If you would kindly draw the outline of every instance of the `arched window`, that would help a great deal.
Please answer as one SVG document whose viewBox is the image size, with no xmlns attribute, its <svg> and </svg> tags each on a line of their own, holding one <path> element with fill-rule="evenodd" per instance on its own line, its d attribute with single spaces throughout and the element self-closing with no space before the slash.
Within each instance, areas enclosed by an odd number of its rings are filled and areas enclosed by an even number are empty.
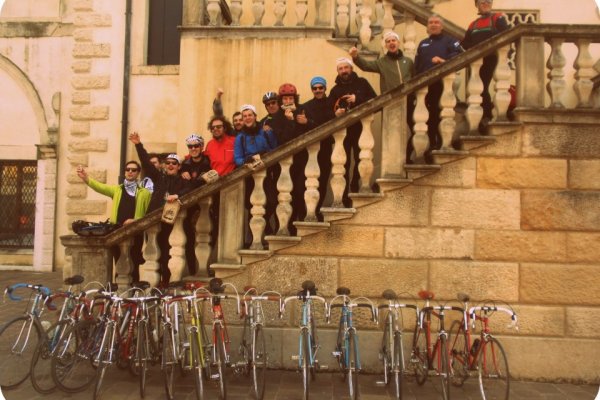
<svg viewBox="0 0 600 400">
<path fill-rule="evenodd" d="M 182 18 L 183 0 L 149 0 L 149 25 L 148 40 L 147 65 L 178 65 L 180 62 L 180 35 L 178 28 L 182 23 Z"/>
</svg>

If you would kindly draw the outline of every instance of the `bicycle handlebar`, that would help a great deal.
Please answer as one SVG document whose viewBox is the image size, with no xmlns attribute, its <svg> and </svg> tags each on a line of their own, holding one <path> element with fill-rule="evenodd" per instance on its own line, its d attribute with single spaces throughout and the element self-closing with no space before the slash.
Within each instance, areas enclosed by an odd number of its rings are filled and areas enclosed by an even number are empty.
<svg viewBox="0 0 600 400">
<path fill-rule="evenodd" d="M 468 312 L 471 319 L 473 329 L 475 327 L 476 315 L 475 316 L 476 311 L 482 311 L 486 314 L 490 312 L 495 312 L 500 311 L 505 313 L 511 317 L 511 323 L 507 326 L 509 329 L 514 328 L 518 331 L 518 321 L 516 313 L 512 309 L 503 307 L 493 306 L 476 306 L 470 308 Z"/>
<path fill-rule="evenodd" d="M 331 312 L 332 308 L 338 308 L 347 307 L 351 309 L 355 307 L 362 308 L 366 308 L 370 309 L 372 314 L 371 318 L 372 322 L 378 323 L 378 310 L 374 303 L 369 299 L 363 296 L 358 297 L 351 299 L 348 295 L 342 294 L 343 295 L 338 295 L 331 299 L 329 303 L 326 315 L 326 322 L 330 324 L 331 316 Z M 342 299 L 343 303 L 332 304 L 338 299 Z M 369 303 L 358 303 L 357 300 L 365 300 Z"/>
<path fill-rule="evenodd" d="M 29 288 L 33 290 L 37 291 L 45 297 L 51 296 L 51 290 L 48 288 L 40 284 L 35 285 L 23 283 L 17 283 L 6 288 L 4 292 L 4 296 L 8 295 L 11 300 L 16 301 L 20 301 L 23 297 L 17 296 L 12 292 L 20 288 Z"/>
<path fill-rule="evenodd" d="M 283 313 L 284 315 L 286 305 L 289 301 L 294 300 L 299 300 L 305 302 L 311 300 L 317 300 L 322 302 L 324 306 L 326 316 L 328 312 L 328 305 L 326 299 L 320 296 L 308 294 L 304 294 L 289 296 L 283 299 L 282 300 L 280 308 L 280 318 L 283 318 Z"/>
</svg>

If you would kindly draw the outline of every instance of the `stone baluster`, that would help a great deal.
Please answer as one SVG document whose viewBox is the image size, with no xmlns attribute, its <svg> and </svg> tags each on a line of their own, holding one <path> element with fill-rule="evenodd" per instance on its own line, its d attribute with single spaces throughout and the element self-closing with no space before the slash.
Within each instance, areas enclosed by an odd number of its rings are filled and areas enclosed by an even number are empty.
<svg viewBox="0 0 600 400">
<path fill-rule="evenodd" d="M 440 107 L 441 109 L 439 129 L 442 142 L 441 150 L 452 150 L 452 143 L 456 125 L 454 108 L 456 104 L 456 97 L 454 93 L 453 86 L 456 74 L 454 73 L 450 73 L 443 78 L 443 92 L 440 101 Z"/>
<path fill-rule="evenodd" d="M 415 15 L 405 12 L 404 21 L 405 19 L 405 29 L 403 38 L 403 42 L 404 47 L 403 51 L 404 55 L 414 60 L 416 53 L 416 36 L 417 38 L 415 23 Z"/>
<path fill-rule="evenodd" d="M 337 10 L 336 17 L 337 33 L 337 37 L 348 37 L 349 17 L 349 6 L 350 0 L 337 0 Z"/>
<path fill-rule="evenodd" d="M 425 160 L 424 155 L 426 150 L 428 150 L 430 144 L 429 142 L 427 122 L 428 121 L 429 113 L 425 104 L 425 97 L 428 91 L 428 87 L 425 87 L 418 90 L 416 94 L 416 105 L 413 116 L 414 120 L 414 134 L 412 138 L 412 142 L 414 150 L 414 162 L 420 164 L 424 164 Z"/>
<path fill-rule="evenodd" d="M 253 0 L 252 9 L 252 11 L 254 19 L 254 26 L 260 26 L 262 25 L 262 21 L 265 11 L 265 7 L 264 0 Z"/>
<path fill-rule="evenodd" d="M 143 248 L 143 256 L 145 263 L 141 265 L 139 271 L 140 281 L 147 281 L 153 286 L 157 286 L 160 281 L 160 264 L 159 266 L 160 250 L 157 240 L 157 236 L 161 228 L 161 224 L 157 223 L 147 228 L 145 232 L 146 234 L 146 239 Z"/>
<path fill-rule="evenodd" d="M 276 21 L 275 21 L 274 25 L 277 26 L 284 26 L 283 20 L 285 16 L 287 11 L 287 7 L 286 0 L 276 0 L 274 6 L 274 13 Z"/>
<path fill-rule="evenodd" d="M 381 152 L 380 173 L 382 178 L 394 178 L 405 177 L 406 173 L 404 168 L 406 161 L 406 151 L 410 129 L 408 128 L 406 110 L 406 97 L 396 98 L 396 102 L 390 104 L 383 109 L 381 133 Z"/>
<path fill-rule="evenodd" d="M 374 5 L 374 20 L 371 26 L 374 32 L 376 32 L 376 33 L 380 31 L 383 24 L 383 22 L 385 11 L 383 5 L 383 0 L 376 0 L 375 4 Z"/>
<path fill-rule="evenodd" d="M 508 61 L 508 53 L 510 49 L 510 46 L 506 46 L 498 49 L 498 63 L 494 72 L 495 89 L 495 93 L 493 101 L 494 107 L 495 121 L 506 121 L 507 119 L 506 114 L 511 100 L 511 96 L 509 92 L 510 85 L 511 71 Z"/>
<path fill-rule="evenodd" d="M 306 24 L 306 18 L 308 11 L 308 0 L 296 0 L 296 13 L 297 21 L 296 25 L 299 26 L 305 26 Z"/>
<path fill-rule="evenodd" d="M 360 193 L 371 193 L 372 191 L 370 184 L 372 175 L 374 170 L 373 159 L 373 149 L 375 144 L 371 126 L 374 119 L 374 113 L 361 119 L 362 125 L 363 126 L 360 138 L 358 144 L 360 149 L 359 156 L 360 161 L 358 168 L 361 180 L 361 186 L 359 190 Z"/>
<path fill-rule="evenodd" d="M 371 25 L 372 5 L 370 1 L 364 0 L 360 9 L 360 19 L 359 36 L 360 42 L 365 48 L 371 40 L 372 32 L 370 25 Z"/>
<path fill-rule="evenodd" d="M 383 35 L 391 31 L 394 29 L 395 23 L 393 16 L 393 3 L 389 0 L 383 0 L 383 16 L 382 21 Z"/>
<path fill-rule="evenodd" d="M 575 76 L 574 90 L 578 99 L 577 107 L 585 108 L 592 107 L 593 104 L 591 95 L 593 90 L 594 84 L 591 79 L 596 75 L 595 71 L 593 68 L 594 62 L 589 50 L 590 43 L 590 39 L 582 39 L 574 41 L 578 49 L 578 54 L 573 65 L 576 71 Z"/>
<path fill-rule="evenodd" d="M 345 172 L 346 154 L 343 146 L 343 142 L 346 135 L 346 130 L 342 129 L 333 134 L 334 141 L 334 146 L 331 158 L 332 163 L 331 178 L 330 182 L 332 190 L 333 199 L 331 207 L 336 208 L 343 208 L 343 193 L 346 185 Z"/>
<path fill-rule="evenodd" d="M 207 7 L 207 12 L 209 19 L 209 26 L 217 26 L 220 20 L 221 14 L 221 9 L 219 4 L 219 0 L 208 0 Z"/>
<path fill-rule="evenodd" d="M 289 156 L 280 162 L 281 172 L 277 182 L 278 198 L 278 204 L 276 210 L 277 217 L 279 222 L 279 228 L 277 234 L 279 236 L 289 236 L 290 233 L 288 227 L 292 212 L 291 198 L 291 192 L 293 185 L 290 174 L 290 167 L 293 160 L 293 156 Z"/>
<path fill-rule="evenodd" d="M 264 218 L 265 213 L 266 195 L 263 187 L 263 183 L 266 176 L 266 169 L 262 168 L 261 170 L 255 172 L 253 175 L 255 186 L 250 197 L 250 201 L 252 205 L 251 212 L 252 216 L 249 223 L 253 238 L 250 248 L 252 250 L 263 250 L 262 237 L 266 226 L 266 222 Z"/>
<path fill-rule="evenodd" d="M 211 233 L 213 226 L 209 213 L 212 203 L 212 197 L 208 196 L 199 200 L 198 205 L 200 209 L 199 215 L 195 225 L 195 245 L 194 250 L 197 262 L 198 262 L 198 268 L 195 275 L 205 277 L 209 276 L 208 269 L 212 253 L 211 238 Z"/>
<path fill-rule="evenodd" d="M 362 25 L 362 21 L 360 16 L 360 12 L 363 6 L 363 0 L 355 0 L 355 4 L 354 8 L 355 12 L 353 14 L 354 22 L 356 27 L 356 31 L 359 33 Z M 351 28 L 351 32 L 352 34 L 352 30 Z"/>
<path fill-rule="evenodd" d="M 316 142 L 308 147 L 308 160 L 305 168 L 306 184 L 306 190 L 304 196 L 307 213 L 304 222 L 317 222 L 316 209 L 320 197 L 319 190 L 319 180 L 320 172 L 317 157 L 320 147 L 320 143 Z"/>
<path fill-rule="evenodd" d="M 241 16 L 243 11 L 242 0 L 232 0 L 230 6 L 230 11 L 232 19 L 231 26 L 240 26 L 240 22 Z"/>
<path fill-rule="evenodd" d="M 331 19 L 331 9 L 330 11 L 331 0 L 315 0 L 315 5 L 317 16 L 316 14 L 316 19 L 315 26 L 330 26 L 332 22 Z"/>
<path fill-rule="evenodd" d="M 547 85 L 547 89 L 550 95 L 551 99 L 550 107 L 555 108 L 564 108 L 561 98 L 566 86 L 563 69 L 566 63 L 566 60 L 562 51 L 562 45 L 565 39 L 557 38 L 550 39 L 551 52 L 546 65 L 549 70 L 548 77 L 549 81 Z"/>
<path fill-rule="evenodd" d="M 483 109 L 481 105 L 482 99 L 483 83 L 479 75 L 479 72 L 483 62 L 483 59 L 478 59 L 471 64 L 471 72 L 467 86 L 467 99 L 468 107 L 465 116 L 469 125 L 469 135 L 478 135 L 479 124 L 483 115 Z"/>
<path fill-rule="evenodd" d="M 132 245 L 133 241 L 133 237 L 125 237 L 118 245 L 120 250 L 120 254 L 119 258 L 116 263 L 115 267 L 116 271 L 116 277 L 115 281 L 119 287 L 130 287 L 132 282 L 131 274 L 133 270 L 133 262 L 130 255 L 130 249 Z"/>
<path fill-rule="evenodd" d="M 187 214 L 187 209 L 181 209 L 177 216 L 171 233 L 169 237 L 169 243 L 171 247 L 170 252 L 171 257 L 168 263 L 168 267 L 171 274 L 170 281 L 180 281 L 183 277 L 186 264 L 185 252 L 186 236 L 183 227 L 183 221 Z"/>
</svg>

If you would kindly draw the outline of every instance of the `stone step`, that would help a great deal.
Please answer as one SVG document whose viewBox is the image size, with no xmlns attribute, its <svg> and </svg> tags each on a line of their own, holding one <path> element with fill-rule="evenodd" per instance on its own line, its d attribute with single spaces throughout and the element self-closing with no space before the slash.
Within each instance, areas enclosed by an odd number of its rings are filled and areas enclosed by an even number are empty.
<svg viewBox="0 0 600 400">
<path fill-rule="evenodd" d="M 233 264 L 221 263 L 215 263 L 210 265 L 210 267 L 215 273 L 215 277 L 220 278 L 224 278 L 236 275 L 241 272 L 245 270 L 246 265 L 242 264 L 238 264 L 232 263 Z M 211 279 L 206 277 L 207 281 Z M 188 280 L 186 277 L 184 280 Z M 198 279 L 202 281 L 204 279 Z"/>
<path fill-rule="evenodd" d="M 434 150 L 431 152 L 433 160 L 436 164 L 440 165 L 452 162 L 465 158 L 469 155 L 469 152 L 465 150 L 458 150 L 451 149 L 447 150 Z"/>
<path fill-rule="evenodd" d="M 329 229 L 331 225 L 329 222 L 310 222 L 296 221 L 292 223 L 296 226 L 297 230 L 297 236 L 302 237 L 314 234 Z"/>
<path fill-rule="evenodd" d="M 521 128 L 522 124 L 521 122 L 505 121 L 500 122 L 490 122 L 488 126 L 488 136 L 498 136 L 506 134 L 513 133 L 517 131 Z"/>
<path fill-rule="evenodd" d="M 429 175 L 438 171 L 441 169 L 441 165 L 419 164 L 410 164 L 404 166 L 405 169 L 409 178 L 414 180 Z"/>
<path fill-rule="evenodd" d="M 326 207 L 322 207 L 320 210 L 324 218 L 324 221 L 327 222 L 338 220 L 351 218 L 356 212 L 356 208 L 340 208 Z"/>
<path fill-rule="evenodd" d="M 241 257 L 242 261 L 242 264 L 248 264 L 264 260 L 272 256 L 272 251 L 268 250 L 255 250 L 243 249 L 238 251 L 238 253 Z"/>
<path fill-rule="evenodd" d="M 377 183 L 379 187 L 381 192 L 384 193 L 402 188 L 411 184 L 413 181 L 412 179 L 400 177 L 385 177 L 376 179 L 376 183 Z"/>
<path fill-rule="evenodd" d="M 355 209 L 358 208 L 363 207 L 382 200 L 384 197 L 383 193 L 349 193 L 349 197 L 352 201 L 352 204 Z"/>
<path fill-rule="evenodd" d="M 269 243 L 269 251 L 275 251 L 296 245 L 301 242 L 302 238 L 297 236 L 282 236 L 268 235 L 270 236 L 265 236 L 265 240 Z"/>
<path fill-rule="evenodd" d="M 496 140 L 494 136 L 470 135 L 466 135 L 464 136 L 460 136 L 460 140 L 462 144 L 462 148 L 467 151 L 478 148 L 483 147 L 495 142 Z"/>
</svg>

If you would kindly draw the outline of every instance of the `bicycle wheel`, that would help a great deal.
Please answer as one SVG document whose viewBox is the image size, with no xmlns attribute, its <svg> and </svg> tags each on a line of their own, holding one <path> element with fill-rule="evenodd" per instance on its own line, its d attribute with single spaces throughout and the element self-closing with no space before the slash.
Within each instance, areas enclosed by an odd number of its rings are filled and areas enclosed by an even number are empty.
<svg viewBox="0 0 600 400">
<path fill-rule="evenodd" d="M 318 349 L 318 343 L 316 325 L 312 316 L 311 315 L 310 322 L 311 329 L 310 332 L 310 344 L 309 349 L 311 350 L 311 354 L 312 362 L 310 366 L 310 373 L 312 380 L 316 380 L 316 370 L 318 366 L 318 361 L 315 357 Z"/>
<path fill-rule="evenodd" d="M 40 329 L 29 316 L 22 316 L 14 319 L 0 328 L 0 353 L 2 356 L 0 360 L 0 388 L 3 390 L 8 390 L 16 388 L 28 378 L 30 374 L 30 369 L 33 355 L 39 344 L 41 334 Z"/>
<path fill-rule="evenodd" d="M 45 332 L 45 335 L 41 335 L 40 343 L 33 355 L 30 370 L 30 376 L 32 385 L 36 391 L 42 394 L 48 394 L 53 392 L 56 388 L 56 384 L 52 378 L 51 371 L 51 364 L 52 354 L 58 343 L 66 331 L 71 325 L 71 321 L 65 320 L 53 323 Z"/>
<path fill-rule="evenodd" d="M 263 329 L 261 325 L 256 325 L 252 347 L 252 368 L 253 386 L 254 396 L 256 400 L 262 400 L 265 389 L 265 377 L 268 359 L 264 333 Z"/>
<path fill-rule="evenodd" d="M 395 332 L 394 335 L 393 358 L 393 374 L 395 386 L 396 399 L 402 399 L 402 389 L 403 367 L 403 355 L 402 338 L 400 332 Z"/>
<path fill-rule="evenodd" d="M 342 373 L 342 383 L 346 380 L 347 373 L 346 352 L 344 341 L 344 329 L 340 320 L 340 325 L 338 329 L 337 341 L 336 344 L 336 357 L 340 370 Z"/>
<path fill-rule="evenodd" d="M 174 396 L 174 386 L 173 386 L 175 370 L 177 362 L 173 335 L 174 333 L 171 326 L 168 327 L 163 330 L 162 357 L 161 366 L 163 374 L 165 386 L 165 391 L 167 400 L 173 400 Z"/>
<path fill-rule="evenodd" d="M 452 369 L 452 377 L 451 381 L 452 385 L 459 387 L 463 385 L 468 376 L 469 354 L 467 350 L 467 336 L 463 328 L 463 322 L 455 320 L 451 326 L 449 339 L 451 344 L 450 349 L 450 365 Z"/>
<path fill-rule="evenodd" d="M 224 339 L 222 335 L 222 328 L 219 324 L 215 324 L 215 341 L 214 345 L 216 358 L 216 364 L 219 381 L 219 398 L 222 400 L 226 399 L 226 382 L 225 371 L 226 367 L 225 362 L 225 346 Z"/>
<path fill-rule="evenodd" d="M 351 399 L 355 400 L 359 398 L 359 394 L 358 377 L 359 369 L 358 346 L 358 339 L 355 334 L 354 330 L 350 330 L 348 334 L 347 358 L 348 362 L 348 380 L 349 394 Z"/>
<path fill-rule="evenodd" d="M 101 343 L 97 358 L 98 360 L 98 367 L 96 371 L 96 380 L 93 397 L 94 400 L 98 400 L 101 396 L 103 392 L 102 389 L 103 380 L 105 376 L 108 365 L 112 363 L 111 356 L 111 350 L 115 341 L 115 337 L 116 326 L 108 326 L 107 329 L 109 330 L 106 334 Z"/>
<path fill-rule="evenodd" d="M 204 400 L 203 385 L 202 357 L 200 347 L 201 343 L 200 342 L 199 333 L 196 331 L 192 331 L 190 337 L 192 349 L 192 362 L 194 379 L 196 395 L 196 400 Z"/>
<path fill-rule="evenodd" d="M 509 398 L 510 386 L 510 378 L 507 358 L 504 349 L 498 340 L 493 337 L 488 337 L 488 339 L 479 345 L 483 346 L 480 352 L 478 364 L 478 372 L 480 389 L 483 400 L 506 400 Z"/>
<path fill-rule="evenodd" d="M 301 334 L 301 344 L 300 348 L 301 352 L 300 356 L 301 358 L 301 363 L 303 383 L 303 400 L 309 400 L 310 372 L 311 367 L 310 360 L 310 353 L 311 349 L 310 342 L 310 336 L 308 330 L 304 328 Z"/>
<path fill-rule="evenodd" d="M 76 393 L 85 390 L 94 380 L 96 376 L 96 369 L 92 362 L 98 347 L 97 340 L 97 335 L 101 334 L 102 328 L 97 326 L 93 321 L 80 321 L 66 330 L 56 345 L 51 361 L 50 369 L 52 378 L 57 387 L 61 390 L 68 393 Z"/>
<path fill-rule="evenodd" d="M 386 321 L 383 333 L 382 342 L 380 350 L 380 357 L 383 363 L 384 377 L 384 382 L 387 386 L 390 383 L 393 370 L 392 356 L 391 351 L 393 344 L 391 341 L 391 325 L 389 320 L 386 316 Z"/>
<path fill-rule="evenodd" d="M 438 374 L 441 380 L 442 398 L 445 400 L 449 400 L 450 396 L 450 375 L 448 359 L 447 339 L 443 334 L 439 338 L 439 345 L 438 354 L 440 358 L 438 361 L 439 369 Z"/>
<path fill-rule="evenodd" d="M 249 316 L 245 316 L 240 344 L 238 350 L 240 358 L 240 362 L 236 365 L 236 369 L 240 372 L 245 376 L 249 376 L 252 369 L 252 359 L 253 355 L 252 353 L 253 331 L 250 325 L 250 320 Z"/>
<path fill-rule="evenodd" d="M 418 385 L 423 385 L 427 379 L 428 375 L 428 357 L 427 352 L 426 331 L 417 327 L 413 339 L 413 346 L 411 358 L 411 365 Z"/>
<path fill-rule="evenodd" d="M 136 349 L 136 353 L 134 363 L 139 376 L 139 381 L 140 397 L 143 398 L 145 397 L 145 387 L 146 383 L 147 363 L 148 350 L 147 335 L 147 327 L 146 322 L 143 320 L 139 322 L 138 327 Z"/>
</svg>

